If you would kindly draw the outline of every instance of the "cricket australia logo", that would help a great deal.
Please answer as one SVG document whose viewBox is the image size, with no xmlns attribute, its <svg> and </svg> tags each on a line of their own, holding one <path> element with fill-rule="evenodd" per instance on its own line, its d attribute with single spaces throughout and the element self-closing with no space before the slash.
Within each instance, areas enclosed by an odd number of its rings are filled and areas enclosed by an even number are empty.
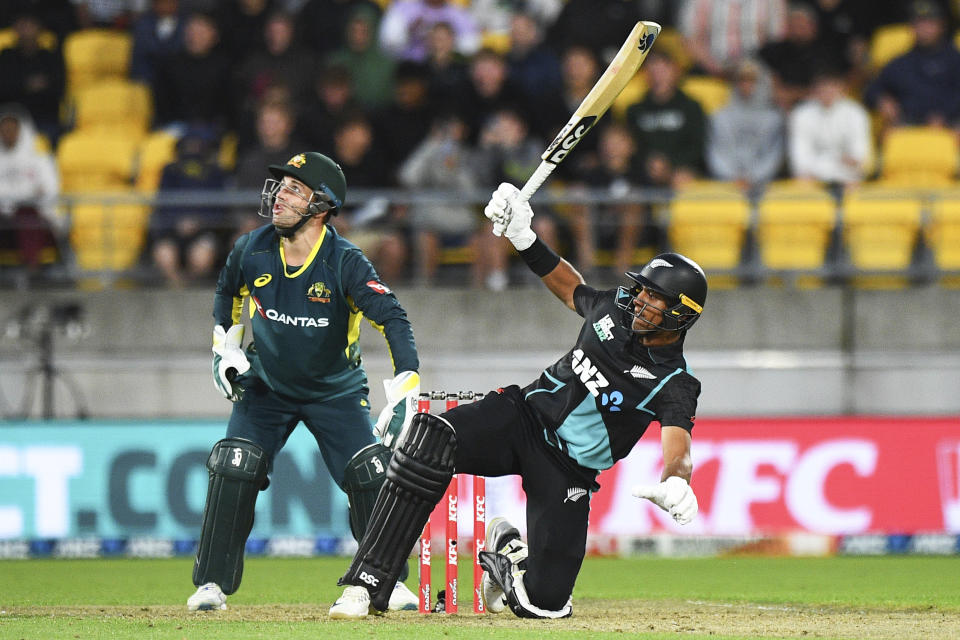
<svg viewBox="0 0 960 640">
<path fill-rule="evenodd" d="M 286 164 L 291 165 L 297 168 L 301 168 L 306 163 L 306 159 L 305 154 L 301 153 L 291 158 Z"/>
<path fill-rule="evenodd" d="M 322 282 L 313 283 L 308 289 L 307 294 L 308 300 L 315 302 L 326 303 L 330 302 L 331 290 Z"/>
<path fill-rule="evenodd" d="M 642 366 L 638 365 L 634 365 L 630 370 L 626 370 L 623 372 L 630 375 L 636 379 L 656 379 L 657 376 L 652 373 Z"/>
<path fill-rule="evenodd" d="M 593 327 L 600 341 L 606 341 L 611 340 L 614 338 L 612 330 L 614 326 L 614 322 L 609 314 L 608 314 L 593 324 Z"/>
<path fill-rule="evenodd" d="M 572 502 L 577 502 L 581 498 L 587 495 L 587 490 L 579 487 L 571 487 L 567 489 L 567 496 L 564 500 L 563 503 Z"/>
</svg>

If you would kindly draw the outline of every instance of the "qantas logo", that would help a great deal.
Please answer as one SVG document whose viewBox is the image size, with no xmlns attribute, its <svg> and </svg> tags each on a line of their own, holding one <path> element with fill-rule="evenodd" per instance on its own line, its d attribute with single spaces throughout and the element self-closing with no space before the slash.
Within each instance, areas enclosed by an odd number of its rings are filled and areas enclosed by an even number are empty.
<svg viewBox="0 0 960 640">
<path fill-rule="evenodd" d="M 264 309 L 259 299 L 255 296 L 251 296 L 252 299 L 260 316 L 266 319 L 283 324 L 294 326 L 307 327 L 325 327 L 329 326 L 329 318 L 318 318 L 299 316 L 293 316 L 282 313 L 272 309 Z"/>
<path fill-rule="evenodd" d="M 386 285 L 374 280 L 366 282 L 367 286 L 380 295 L 393 293 Z"/>
</svg>

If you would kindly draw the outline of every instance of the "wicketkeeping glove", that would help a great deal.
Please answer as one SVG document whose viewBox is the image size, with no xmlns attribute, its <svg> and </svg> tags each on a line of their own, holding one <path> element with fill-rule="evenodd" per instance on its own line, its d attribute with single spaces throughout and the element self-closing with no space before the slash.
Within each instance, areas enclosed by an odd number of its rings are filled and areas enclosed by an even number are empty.
<svg viewBox="0 0 960 640">
<path fill-rule="evenodd" d="M 394 448 L 409 425 L 417 409 L 417 403 L 420 391 L 420 378 L 418 373 L 413 371 L 405 371 L 400 373 L 391 380 L 383 380 L 387 401 L 387 405 L 380 413 L 374 428 L 375 435 L 379 437 L 383 445 L 389 448 Z"/>
<path fill-rule="evenodd" d="M 497 190 L 493 192 L 490 200 L 484 210 L 484 215 L 494 223 L 493 230 L 494 235 L 506 237 L 519 252 L 528 248 L 533 244 L 537 237 L 531 226 L 533 215 L 532 209 L 527 201 L 520 197 L 520 190 L 510 183 L 501 183 Z"/>
<path fill-rule="evenodd" d="M 244 331 L 244 325 L 238 324 L 225 331 L 221 325 L 215 326 L 213 333 L 213 374 L 216 387 L 226 398 L 233 402 L 237 401 L 242 397 L 243 389 L 240 385 L 234 383 L 235 378 L 249 370 L 250 364 L 241 348 Z"/>
<path fill-rule="evenodd" d="M 675 476 L 670 476 L 666 480 L 655 485 L 637 486 L 632 489 L 632 493 L 635 497 L 648 499 L 670 514 L 676 522 L 682 525 L 689 523 L 698 512 L 698 505 L 696 497 L 690 485 L 682 478 Z"/>
</svg>

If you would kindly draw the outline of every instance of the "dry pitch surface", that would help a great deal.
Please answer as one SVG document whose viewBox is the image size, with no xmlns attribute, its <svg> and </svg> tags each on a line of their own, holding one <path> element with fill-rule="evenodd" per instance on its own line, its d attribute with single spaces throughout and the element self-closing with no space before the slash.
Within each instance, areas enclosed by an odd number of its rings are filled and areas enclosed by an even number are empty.
<svg viewBox="0 0 960 640">
<path fill-rule="evenodd" d="M 468 613 L 451 616 L 436 615 L 424 616 L 411 612 L 391 613 L 383 617 L 371 617 L 364 624 L 372 625 L 370 631 L 377 637 L 377 628 L 387 623 L 434 626 L 455 626 L 461 629 L 516 629 L 594 633 L 657 634 L 697 635 L 751 638 L 827 638 L 867 640 L 947 639 L 960 638 L 960 613 L 935 610 L 885 610 L 861 608 L 786 606 L 712 602 L 627 600 L 614 603 L 596 599 L 584 599 L 575 603 L 574 618 L 554 622 L 521 620 L 508 613 L 479 616 Z M 182 606 L 149 606 L 11 607 L 4 615 L 18 618 L 49 617 L 96 620 L 119 619 L 158 624 L 203 620 L 267 623 L 273 622 L 295 626 L 299 623 L 351 624 L 327 620 L 327 606 L 305 604 L 278 606 L 247 605 L 216 612 L 187 613 Z"/>
</svg>

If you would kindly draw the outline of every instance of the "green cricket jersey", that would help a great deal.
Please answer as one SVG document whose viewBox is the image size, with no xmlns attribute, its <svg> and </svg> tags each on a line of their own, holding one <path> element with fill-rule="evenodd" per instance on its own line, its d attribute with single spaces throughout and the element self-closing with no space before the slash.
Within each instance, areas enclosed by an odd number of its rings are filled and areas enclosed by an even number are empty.
<svg viewBox="0 0 960 640">
<path fill-rule="evenodd" d="M 253 342 L 246 348 L 252 371 L 273 390 L 285 396 L 307 400 L 332 399 L 367 386 L 366 375 L 361 365 L 359 344 L 360 322 L 364 315 L 386 337 L 395 373 L 418 370 L 419 366 L 412 329 L 405 312 L 390 289 L 381 282 L 373 267 L 359 248 L 337 234 L 332 226 L 326 224 L 316 245 L 302 266 L 293 269 L 286 266 L 280 240 L 271 224 L 239 237 L 219 276 L 213 313 L 216 323 L 226 328 L 241 321 L 242 310 L 246 299 L 253 330 Z"/>
</svg>

